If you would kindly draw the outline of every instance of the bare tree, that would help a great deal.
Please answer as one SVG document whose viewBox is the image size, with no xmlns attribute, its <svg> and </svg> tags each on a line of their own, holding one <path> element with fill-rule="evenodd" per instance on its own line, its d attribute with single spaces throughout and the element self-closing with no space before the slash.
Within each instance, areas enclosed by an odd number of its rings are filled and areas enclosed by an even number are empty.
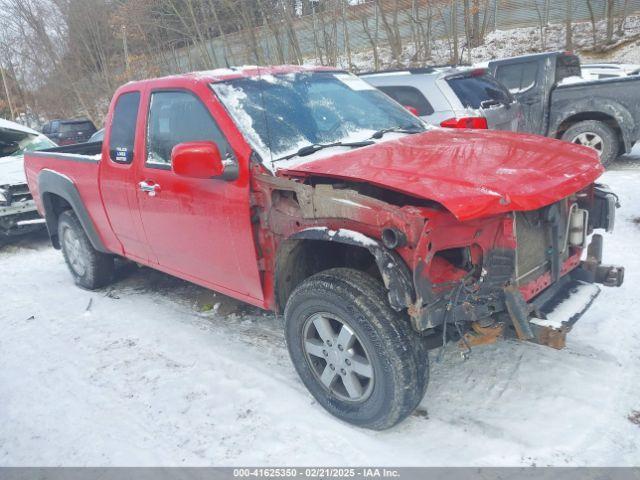
<svg viewBox="0 0 640 480">
<path fill-rule="evenodd" d="M 588 8 L 592 30 L 592 48 L 595 50 L 597 47 L 597 33 L 596 20 L 593 7 L 591 1 L 592 0 L 586 0 L 586 3 Z"/>
<path fill-rule="evenodd" d="M 606 43 L 609 44 L 613 43 L 613 37 L 615 18 L 615 0 L 606 0 L 606 14 L 605 12 L 606 20 Z"/>
<path fill-rule="evenodd" d="M 572 0 L 566 0 L 565 25 L 565 48 L 568 50 L 573 50 L 572 27 Z"/>
<path fill-rule="evenodd" d="M 372 49 L 374 61 L 374 70 L 380 70 L 379 43 L 379 25 L 378 4 L 373 4 L 374 11 L 373 28 L 369 24 L 369 16 L 363 15 L 360 17 L 365 34 L 367 37 Z"/>
<path fill-rule="evenodd" d="M 457 0 L 452 0 L 451 5 L 450 13 L 451 21 L 451 33 L 453 41 L 453 52 L 452 56 L 451 61 L 454 65 L 459 63 L 460 59 L 459 58 L 458 39 L 457 16 Z"/>
<path fill-rule="evenodd" d="M 398 0 L 394 0 L 394 7 L 391 12 L 391 19 L 389 19 L 389 12 L 384 8 L 388 3 L 381 0 L 376 0 L 376 5 L 377 5 L 381 21 L 385 31 L 393 59 L 396 65 L 401 64 L 402 48 L 402 38 L 401 38 L 398 26 Z"/>
</svg>

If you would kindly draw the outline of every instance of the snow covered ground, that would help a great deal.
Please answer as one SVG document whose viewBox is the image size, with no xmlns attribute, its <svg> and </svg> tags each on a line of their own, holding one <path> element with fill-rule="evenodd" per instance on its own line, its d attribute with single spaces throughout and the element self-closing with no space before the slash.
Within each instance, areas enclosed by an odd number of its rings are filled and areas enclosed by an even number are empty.
<svg viewBox="0 0 640 480">
<path fill-rule="evenodd" d="M 370 432 L 343 424 L 318 407 L 295 375 L 284 345 L 281 320 L 208 291 L 148 269 L 124 268 L 116 285 L 94 293 L 75 288 L 59 253 L 48 247 L 45 237 L 27 238 L 0 251 L 0 465 L 283 465 L 337 464 L 362 465 L 637 465 L 640 458 L 640 427 L 628 419 L 640 406 L 640 256 L 640 193 L 640 150 L 605 175 L 605 180 L 620 194 L 622 205 L 614 235 L 606 235 L 605 260 L 627 266 L 626 284 L 620 289 L 605 289 L 590 311 L 576 325 L 563 352 L 514 340 L 474 349 L 469 360 L 463 362 L 452 344 L 440 364 L 432 357 L 432 375 L 426 398 L 416 414 L 389 432 Z"/>
</svg>

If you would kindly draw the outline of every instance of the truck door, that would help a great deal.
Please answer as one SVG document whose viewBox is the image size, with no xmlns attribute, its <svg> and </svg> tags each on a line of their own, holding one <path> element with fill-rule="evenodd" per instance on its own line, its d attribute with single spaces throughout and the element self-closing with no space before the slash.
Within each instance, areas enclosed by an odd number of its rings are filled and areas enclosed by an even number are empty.
<svg viewBox="0 0 640 480">
<path fill-rule="evenodd" d="M 250 216 L 248 169 L 248 159 L 240 162 L 240 177 L 236 180 L 190 178 L 176 175 L 171 168 L 171 154 L 173 147 L 183 142 L 210 141 L 216 143 L 223 157 L 239 159 L 216 122 L 206 102 L 213 102 L 213 93 L 205 87 L 198 96 L 194 91 L 177 89 L 149 91 L 149 97 L 144 158 L 138 165 L 137 178 L 139 208 L 148 243 L 158 262 L 160 268 L 181 277 L 257 305 L 262 305 L 263 296 Z"/>
<path fill-rule="evenodd" d="M 526 60 L 521 58 L 512 60 L 499 61 L 494 75 L 498 81 L 508 88 L 511 93 L 522 106 L 524 120 L 521 124 L 519 130 L 524 132 L 540 134 L 545 134 L 544 120 L 546 113 L 546 101 L 543 63 L 537 59 Z"/>
<path fill-rule="evenodd" d="M 134 90 L 120 93 L 116 100 L 107 125 L 110 125 L 105 133 L 102 150 L 102 160 L 100 164 L 99 182 L 103 203 L 112 229 L 122 245 L 126 257 L 145 263 L 152 260 L 141 224 L 136 191 L 132 186 L 134 182 L 134 174 L 133 161 L 136 156 L 142 156 L 143 143 L 141 139 L 142 133 L 136 134 L 141 96 L 141 91 Z"/>
</svg>

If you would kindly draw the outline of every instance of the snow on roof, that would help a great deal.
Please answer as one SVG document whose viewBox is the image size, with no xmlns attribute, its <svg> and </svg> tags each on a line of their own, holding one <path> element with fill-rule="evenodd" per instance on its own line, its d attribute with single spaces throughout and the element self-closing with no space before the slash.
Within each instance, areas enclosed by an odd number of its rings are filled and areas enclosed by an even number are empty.
<svg viewBox="0 0 640 480">
<path fill-rule="evenodd" d="M 216 82 L 235 79 L 239 78 L 250 77 L 281 75 L 291 73 L 298 73 L 320 71 L 340 71 L 342 70 L 334 67 L 303 65 L 288 65 L 266 66 L 245 65 L 237 66 L 178 74 L 159 78 L 143 80 L 140 82 L 145 82 L 168 79 L 189 79 L 197 81 Z"/>
</svg>

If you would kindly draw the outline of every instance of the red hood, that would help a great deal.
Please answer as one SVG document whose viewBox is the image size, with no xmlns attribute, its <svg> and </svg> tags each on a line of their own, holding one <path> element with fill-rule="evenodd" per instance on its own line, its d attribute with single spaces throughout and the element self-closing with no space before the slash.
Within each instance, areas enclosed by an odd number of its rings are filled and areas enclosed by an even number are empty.
<svg viewBox="0 0 640 480">
<path fill-rule="evenodd" d="M 470 131 L 434 129 L 422 134 L 411 135 L 338 154 L 280 170 L 279 174 L 301 176 L 322 176 L 370 183 L 440 203 L 460 220 L 465 220 L 515 210 L 534 210 L 550 204 L 582 189 L 602 175 L 603 169 L 595 152 L 587 148 L 539 136 L 496 131 Z"/>
</svg>

